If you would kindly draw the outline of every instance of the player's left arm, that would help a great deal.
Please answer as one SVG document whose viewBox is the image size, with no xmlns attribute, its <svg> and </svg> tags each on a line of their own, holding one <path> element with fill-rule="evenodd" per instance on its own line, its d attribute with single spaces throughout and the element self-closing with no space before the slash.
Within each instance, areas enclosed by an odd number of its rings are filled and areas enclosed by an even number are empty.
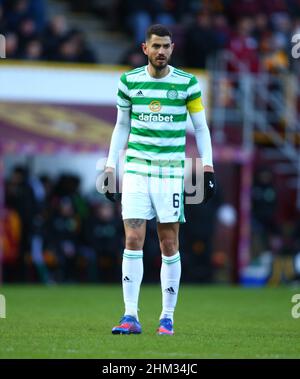
<svg viewBox="0 0 300 379">
<path fill-rule="evenodd" d="M 189 112 L 195 132 L 195 136 L 197 145 L 198 153 L 202 160 L 204 173 L 204 195 L 203 202 L 205 203 L 215 194 L 216 188 L 216 184 L 214 172 L 213 161 L 212 146 L 210 132 L 207 123 L 205 114 L 205 110 L 201 98 L 201 93 L 199 85 L 197 80 L 193 77 L 191 81 L 193 83 L 190 87 L 190 93 L 188 92 L 187 104 L 187 108 Z"/>
</svg>

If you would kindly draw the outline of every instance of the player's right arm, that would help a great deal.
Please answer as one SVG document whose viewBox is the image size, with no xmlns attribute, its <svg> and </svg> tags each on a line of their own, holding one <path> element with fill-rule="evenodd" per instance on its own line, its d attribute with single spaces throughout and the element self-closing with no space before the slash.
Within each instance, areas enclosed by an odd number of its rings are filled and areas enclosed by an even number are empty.
<svg viewBox="0 0 300 379">
<path fill-rule="evenodd" d="M 112 135 L 107 162 L 105 167 L 103 181 L 103 187 L 105 195 L 110 201 L 115 201 L 114 194 L 113 192 L 108 190 L 110 183 L 115 181 L 115 170 L 119 156 L 120 151 L 124 150 L 127 144 L 131 125 L 130 121 L 131 107 L 131 102 L 125 74 L 123 74 L 120 79 L 118 86 L 117 103 L 117 118 L 115 126 Z"/>
<path fill-rule="evenodd" d="M 130 116 L 132 103 L 131 102 L 128 86 L 126 76 L 127 75 L 123 74 L 120 79 L 118 84 L 117 105 L 118 111 L 116 124 L 112 136 L 110 145 L 108 158 L 106 164 L 106 170 L 112 171 L 116 166 L 120 151 L 124 150 L 127 143 L 130 131 Z"/>
<path fill-rule="evenodd" d="M 110 145 L 108 157 L 105 170 L 111 171 L 115 169 L 119 156 L 119 152 L 125 149 L 128 139 L 130 131 L 130 109 L 125 109 L 118 107 L 117 120 L 113 131 L 111 140 Z"/>
</svg>

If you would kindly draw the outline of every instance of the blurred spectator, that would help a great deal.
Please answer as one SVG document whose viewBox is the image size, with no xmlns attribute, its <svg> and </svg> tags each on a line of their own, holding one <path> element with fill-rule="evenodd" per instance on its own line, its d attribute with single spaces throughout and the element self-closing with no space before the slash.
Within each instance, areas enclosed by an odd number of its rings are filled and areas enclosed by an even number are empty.
<svg viewBox="0 0 300 379">
<path fill-rule="evenodd" d="M 263 36 L 265 36 L 270 34 L 271 28 L 269 20 L 266 14 L 262 13 L 258 13 L 254 18 L 254 27 L 253 32 L 252 34 L 256 41 L 257 45 L 259 45 L 261 40 L 265 37 Z"/>
<path fill-rule="evenodd" d="M 53 60 L 58 49 L 59 45 L 63 38 L 67 35 L 68 29 L 66 18 L 62 15 L 55 15 L 49 22 L 44 32 L 44 39 L 43 37 L 44 42 L 45 54 L 48 59 Z"/>
<path fill-rule="evenodd" d="M 185 29 L 183 25 L 179 24 L 174 24 L 168 27 L 170 31 L 172 34 L 172 39 L 175 45 L 175 49 L 174 49 L 172 54 L 171 65 L 178 67 L 179 66 L 183 66 L 185 63 L 185 57 L 183 53 L 185 50 Z"/>
<path fill-rule="evenodd" d="M 298 0 L 274 0 L 270 1 L 268 0 L 264 0 L 261 2 L 261 6 L 264 11 L 265 11 L 267 15 L 272 15 L 270 14 L 285 12 L 287 11 L 289 6 L 290 6 L 294 3 L 298 2 Z"/>
<path fill-rule="evenodd" d="M 69 36 L 64 36 L 66 37 L 63 37 L 57 50 L 55 56 L 54 54 L 53 60 L 60 62 L 68 62 L 70 63 L 79 61 L 78 60 L 78 45 L 74 44 L 72 40 Z"/>
<path fill-rule="evenodd" d="M 277 195 L 273 180 L 273 174 L 269 169 L 265 168 L 259 168 L 255 176 L 252 191 L 252 208 L 254 217 L 265 229 L 269 229 L 273 227 L 276 221 L 274 217 L 276 212 L 277 204 Z"/>
<path fill-rule="evenodd" d="M 231 30 L 229 26 L 228 21 L 225 16 L 221 14 L 218 14 L 213 17 L 213 28 L 215 35 L 214 37 L 216 41 L 217 47 L 218 49 L 222 49 L 226 48 L 229 44 L 229 43 L 231 36 Z"/>
<path fill-rule="evenodd" d="M 0 34 L 4 34 L 5 32 L 5 26 L 4 11 L 3 6 L 0 1 Z"/>
<path fill-rule="evenodd" d="M 8 30 L 12 30 L 16 31 L 19 27 L 20 23 L 22 20 L 30 15 L 29 8 L 30 5 L 29 0 L 12 0 L 8 1 L 6 0 L 4 3 L 5 8 L 5 12 L 6 26 Z"/>
<path fill-rule="evenodd" d="M 6 12 L 7 28 L 11 30 L 16 30 L 21 20 L 28 17 L 32 18 L 37 26 L 37 30 L 40 31 L 44 28 L 46 16 L 46 7 L 45 0 L 5 0 L 4 4 Z"/>
<path fill-rule="evenodd" d="M 41 41 L 38 39 L 31 39 L 26 45 L 23 52 L 22 59 L 31 60 L 33 61 L 40 60 L 43 58 L 43 49 Z"/>
<path fill-rule="evenodd" d="M 76 263 L 78 256 L 78 234 L 80 226 L 78 218 L 75 213 L 74 207 L 70 198 L 68 197 L 64 197 L 60 199 L 57 210 L 51 217 L 49 221 L 48 234 L 48 248 L 53 251 L 58 262 L 58 266 L 54 275 L 54 280 L 65 282 L 73 282 L 77 280 Z"/>
<path fill-rule="evenodd" d="M 141 46 L 138 46 L 134 45 L 126 52 L 122 59 L 120 63 L 126 65 L 128 65 L 133 68 L 139 67 L 147 64 L 147 58 L 143 52 Z"/>
<path fill-rule="evenodd" d="M 19 55 L 18 50 L 19 52 L 18 43 L 18 37 L 15 33 L 11 32 L 10 32 L 6 34 L 6 57 L 9 59 L 15 59 L 19 58 Z"/>
<path fill-rule="evenodd" d="M 229 46 L 229 50 L 233 57 L 232 61 L 237 63 L 235 64 L 231 63 L 228 68 L 232 71 L 249 71 L 255 73 L 259 71 L 259 63 L 257 51 L 258 46 L 256 41 L 252 35 L 254 28 L 254 23 L 252 19 L 247 17 L 240 20 L 237 27 L 236 33 L 230 41 Z"/>
<path fill-rule="evenodd" d="M 9 282 L 18 281 L 19 279 L 16 272 L 16 267 L 18 263 L 19 259 L 20 250 L 21 234 L 21 221 L 18 212 L 14 208 L 14 203 L 9 182 L 5 182 L 5 200 L 3 216 L 3 235 L 0 242 L 2 246 L 3 250 L 3 282 Z"/>
<path fill-rule="evenodd" d="M 214 251 L 211 259 L 214 270 L 214 281 L 226 283 L 230 279 L 235 282 L 237 281 L 235 269 L 233 262 L 235 258 L 234 255 L 236 241 L 238 216 L 236 208 L 231 203 L 222 203 L 217 210 L 217 217 L 215 229 L 216 229 L 215 234 Z"/>
<path fill-rule="evenodd" d="M 31 238 L 33 229 L 33 216 L 36 211 L 36 204 L 33 190 L 29 183 L 29 179 L 28 170 L 22 166 L 16 166 L 7 181 L 7 200 L 11 206 L 19 215 L 21 224 L 20 247 L 17 266 L 16 270 L 19 282 L 27 280 L 27 259 L 30 253 Z"/>
<path fill-rule="evenodd" d="M 47 0 L 30 0 L 29 5 L 29 12 L 32 16 L 35 21 L 36 27 L 37 27 L 37 31 L 40 32 L 44 29 L 46 22 L 47 5 L 46 7 Z"/>
<path fill-rule="evenodd" d="M 184 260 L 183 262 L 185 266 L 182 273 L 184 280 L 195 282 L 204 282 L 209 283 L 213 281 L 213 264 L 212 260 L 213 246 L 213 239 L 216 223 L 217 211 L 222 202 L 219 188 L 217 187 L 216 195 L 206 204 L 197 203 L 195 204 L 187 204 L 185 200 L 185 217 L 187 222 L 181 226 L 180 243 L 184 252 Z M 197 182 L 195 170 L 193 170 L 191 181 L 192 184 Z M 186 193 L 188 198 L 192 197 L 194 193 Z M 195 223 L 191 222 L 193 220 L 198 220 Z"/>
<path fill-rule="evenodd" d="M 271 21 L 274 31 L 274 36 L 278 46 L 284 50 L 288 50 L 290 45 L 291 35 L 292 25 L 290 16 L 286 13 L 274 13 L 271 17 Z"/>
<path fill-rule="evenodd" d="M 125 20 L 125 28 L 132 33 L 135 43 L 139 44 L 145 41 L 145 35 L 146 31 L 151 24 L 160 23 L 168 26 L 174 24 L 175 20 L 173 15 L 170 11 L 167 0 L 154 0 L 150 1 L 146 0 L 123 0 L 120 5 L 121 7 L 120 13 L 121 13 Z"/>
<path fill-rule="evenodd" d="M 218 43 L 217 36 L 212 25 L 211 17 L 207 12 L 198 14 L 196 19 L 196 23 L 187 29 L 186 34 L 185 51 L 186 65 L 190 67 L 205 68 L 207 63 L 207 59 L 213 54 L 215 54 L 218 47 Z"/>
<path fill-rule="evenodd" d="M 279 234 L 279 230 L 276 219 L 277 205 L 277 193 L 273 181 L 273 174 L 268 168 L 260 168 L 255 174 L 252 190 L 252 233 L 254 244 L 254 255 L 258 255 L 267 250 L 271 250 L 271 244 L 276 241 L 276 239 Z"/>
<path fill-rule="evenodd" d="M 233 22 L 237 22 L 240 19 L 246 17 L 254 17 L 258 14 L 263 10 L 263 5 L 264 1 L 258 0 L 240 0 L 238 1 L 228 1 L 226 9 L 227 15 L 231 18 Z"/>
<path fill-rule="evenodd" d="M 281 283 L 290 283 L 295 278 L 294 259 L 296 255 L 294 234 L 295 230 L 295 225 L 289 222 L 281 224 L 280 229 L 281 233 L 279 241 L 279 249 L 274 253 L 273 249 L 273 257 L 272 272 L 268 282 L 269 286 L 277 286 Z"/>
<path fill-rule="evenodd" d="M 270 36 L 266 36 L 262 39 L 262 43 L 261 47 L 263 48 L 264 52 L 262 55 L 262 68 L 266 71 L 274 74 L 286 72 L 288 70 L 289 64 L 288 58 L 286 53 L 281 42 L 277 38 L 274 34 Z"/>
<path fill-rule="evenodd" d="M 84 226 L 84 231 L 85 241 L 91 250 L 89 257 L 92 257 L 92 262 L 88 262 L 90 267 L 91 263 L 97 266 L 97 279 L 101 281 L 115 281 L 119 276 L 121 249 L 122 247 L 120 237 L 122 234 L 121 225 L 119 219 L 115 214 L 114 209 L 111 203 L 106 201 L 96 203 L 92 207 L 92 211 Z M 95 262 L 93 257 L 96 257 Z"/>
<path fill-rule="evenodd" d="M 69 175 L 68 178 L 69 185 L 68 186 L 68 195 L 71 197 L 73 205 L 76 213 L 80 219 L 81 223 L 82 223 L 84 219 L 88 216 L 88 206 L 87 202 L 81 194 L 80 189 L 81 182 L 79 177 L 76 175 Z"/>
<path fill-rule="evenodd" d="M 79 30 L 74 29 L 69 33 L 69 37 L 72 43 L 76 46 L 77 46 L 77 61 L 83 63 L 96 63 L 97 61 L 96 55 L 94 53 L 90 47 L 89 49 L 87 42 L 83 33 Z"/>
<path fill-rule="evenodd" d="M 61 40 L 56 54 L 54 54 L 53 59 L 57 61 L 70 62 L 92 63 L 96 63 L 97 59 L 91 49 L 89 49 L 82 33 L 76 30 L 73 30 L 66 34 Z"/>
<path fill-rule="evenodd" d="M 32 39 L 37 38 L 38 34 L 37 33 L 37 28 L 35 22 L 32 18 L 25 18 L 21 20 L 18 28 L 19 46 L 22 52 L 23 50 L 24 52 L 25 47 Z"/>
</svg>

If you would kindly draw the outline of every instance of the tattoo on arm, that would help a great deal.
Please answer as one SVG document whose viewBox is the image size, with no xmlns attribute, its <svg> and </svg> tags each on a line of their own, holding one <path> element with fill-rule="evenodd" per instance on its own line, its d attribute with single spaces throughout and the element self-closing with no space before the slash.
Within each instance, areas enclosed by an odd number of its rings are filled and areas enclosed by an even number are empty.
<svg viewBox="0 0 300 379">
<path fill-rule="evenodd" d="M 134 229 L 136 229 L 143 225 L 146 221 L 147 220 L 141 219 L 128 219 L 124 220 L 125 225 L 126 225 Z"/>
</svg>

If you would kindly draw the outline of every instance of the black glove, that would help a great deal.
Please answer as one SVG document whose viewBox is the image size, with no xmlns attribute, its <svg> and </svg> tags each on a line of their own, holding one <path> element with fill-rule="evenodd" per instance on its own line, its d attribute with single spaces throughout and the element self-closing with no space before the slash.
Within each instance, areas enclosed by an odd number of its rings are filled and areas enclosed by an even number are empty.
<svg viewBox="0 0 300 379">
<path fill-rule="evenodd" d="M 202 203 L 207 203 L 209 199 L 213 197 L 216 192 L 216 183 L 215 176 L 213 172 L 204 172 L 204 195 Z"/>
<path fill-rule="evenodd" d="M 115 184 L 115 177 L 114 173 L 109 171 L 110 172 L 105 172 L 103 173 L 102 184 L 102 191 L 107 199 L 111 201 L 112 202 L 116 202 Z"/>
</svg>

